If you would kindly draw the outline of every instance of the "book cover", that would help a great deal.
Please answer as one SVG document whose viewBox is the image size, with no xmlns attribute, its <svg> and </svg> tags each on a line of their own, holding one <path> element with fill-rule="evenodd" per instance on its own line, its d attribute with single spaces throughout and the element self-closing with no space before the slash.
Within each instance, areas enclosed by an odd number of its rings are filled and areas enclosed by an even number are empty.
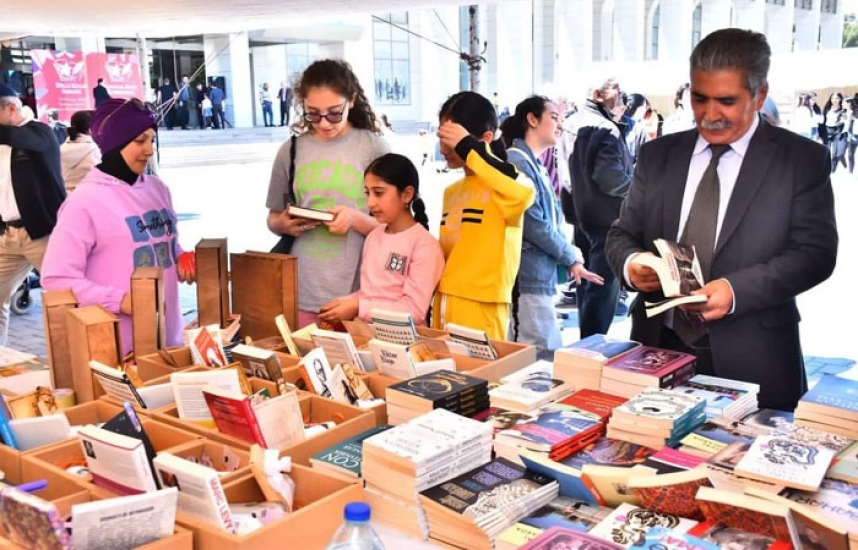
<svg viewBox="0 0 858 550">
<path fill-rule="evenodd" d="M 0 436 L 4 444 L 14 449 L 19 449 L 19 445 L 9 424 L 13 417 L 10 409 L 6 401 L 6 396 L 0 393 Z"/>
<path fill-rule="evenodd" d="M 119 402 L 129 401 L 138 405 L 143 408 L 147 408 L 146 404 L 137 391 L 127 373 L 117 368 L 106 365 L 94 360 L 89 363 L 93 376 L 101 386 L 107 395 Z"/>
<path fill-rule="evenodd" d="M 425 503 L 430 502 L 454 515 L 459 515 L 472 521 L 476 526 L 489 530 L 497 530 L 497 534 L 520 518 L 509 516 L 516 511 L 516 502 L 524 502 L 532 496 L 547 494 L 546 501 L 557 496 L 558 484 L 552 479 L 531 471 L 503 458 L 498 458 L 420 493 L 420 500 Z"/>
<path fill-rule="evenodd" d="M 612 359 L 628 352 L 635 348 L 641 346 L 639 342 L 617 339 L 601 334 L 595 334 L 559 349 L 558 352 L 589 359 L 593 359 L 599 362 L 604 363 Z"/>
<path fill-rule="evenodd" d="M 137 439 L 92 426 L 84 426 L 78 430 L 81 446 L 94 483 L 120 495 L 129 495 L 158 490 L 143 442 Z"/>
<path fill-rule="evenodd" d="M 548 529 L 519 549 L 522 550 L 557 550 L 570 549 L 595 550 L 618 550 L 624 547 L 597 537 L 571 529 L 562 527 L 553 527 Z"/>
<path fill-rule="evenodd" d="M 781 496 L 765 491 L 754 488 L 748 488 L 745 492 L 750 495 L 785 505 L 790 509 L 798 537 L 803 549 L 812 550 L 849 550 L 849 540 L 847 528 L 842 522 L 832 520 L 818 511 Z"/>
<path fill-rule="evenodd" d="M 175 487 L 154 492 L 105 500 L 97 500 L 72 506 L 72 545 L 75 550 L 98 550 L 128 548 L 136 548 L 172 536 L 174 531 L 177 502 L 177 491 Z"/>
<path fill-rule="evenodd" d="M 451 323 L 447 323 L 446 328 L 452 341 L 461 344 L 467 349 L 470 356 L 491 361 L 495 361 L 498 357 L 497 352 L 490 342 L 485 332 L 467 327 Z"/>
<path fill-rule="evenodd" d="M 370 313 L 375 334 L 375 338 L 382 341 L 402 345 L 410 345 L 415 343 L 418 339 L 418 335 L 414 321 L 410 313 L 378 309 L 373 309 Z"/>
<path fill-rule="evenodd" d="M 330 364 L 325 351 L 322 347 L 317 347 L 312 350 L 303 357 L 299 363 L 299 371 L 308 391 L 315 393 L 323 397 L 332 397 L 327 385 L 328 381 L 332 373 Z"/>
<path fill-rule="evenodd" d="M 62 517 L 54 504 L 39 497 L 17 489 L 10 486 L 0 488 L 0 535 L 26 549 L 51 550 L 68 550 L 70 541 Z"/>
<path fill-rule="evenodd" d="M 641 346 L 628 353 L 604 365 L 602 373 L 603 377 L 612 378 L 627 382 L 664 387 L 675 378 L 679 378 L 694 369 L 696 358 L 692 355 L 676 351 L 646 346 Z"/>
<path fill-rule="evenodd" d="M 155 458 L 155 465 L 161 485 L 165 488 L 174 487 L 178 490 L 178 510 L 198 517 L 213 524 L 230 533 L 234 532 L 236 527 L 217 471 L 166 452 L 162 452 Z"/>
<path fill-rule="evenodd" d="M 274 382 L 277 384 L 279 394 L 287 393 L 279 359 L 276 352 L 242 344 L 239 344 L 232 348 L 232 355 L 233 359 L 241 364 L 246 377 L 253 377 Z"/>
<path fill-rule="evenodd" d="M 227 363 L 222 345 L 220 342 L 220 327 L 215 326 L 214 329 L 218 336 L 217 340 L 213 336 L 207 327 L 202 327 L 189 331 L 188 340 L 191 351 L 195 364 L 199 364 L 211 367 L 224 367 Z"/>
<path fill-rule="evenodd" d="M 360 401 L 370 400 L 374 399 L 374 397 L 365 383 L 357 374 L 351 365 L 347 364 L 338 364 L 332 370 L 327 386 L 334 400 L 351 404 L 356 404 Z"/>
<path fill-rule="evenodd" d="M 334 365 L 339 364 L 349 364 L 361 372 L 365 370 L 359 356 L 351 335 L 347 333 L 320 329 L 313 332 L 311 336 L 314 345 L 322 348 L 330 364 Z"/>
<path fill-rule="evenodd" d="M 311 465 L 317 468 L 321 465 L 346 474 L 357 479 L 361 476 L 361 466 L 363 459 L 363 444 L 364 440 L 378 433 L 388 430 L 391 426 L 384 424 L 370 429 L 325 449 L 313 455 L 310 459 Z"/>
<path fill-rule="evenodd" d="M 712 487 L 706 468 L 696 468 L 691 470 L 648 476 L 639 476 L 630 478 L 628 487 L 639 499 L 642 506 L 655 512 L 683 517 L 700 521 L 704 519 L 703 514 L 695 500 L 698 489 L 702 486 Z"/>
<path fill-rule="evenodd" d="M 758 550 L 793 550 L 792 543 L 784 541 L 779 541 L 767 536 L 710 522 L 702 522 L 689 530 L 688 534 L 715 544 L 720 548 Z"/>
<path fill-rule="evenodd" d="M 646 459 L 657 451 L 648 447 L 621 440 L 603 437 L 595 442 L 588 445 L 574 454 L 559 461 L 562 465 L 580 469 L 586 464 L 620 467 L 630 467 L 645 463 Z"/>
<path fill-rule="evenodd" d="M 488 385 L 486 380 L 461 373 L 449 371 L 437 371 L 397 383 L 387 387 L 386 394 L 388 402 L 400 405 L 404 407 L 426 410 L 454 404 L 471 395 L 484 393 Z"/>
<path fill-rule="evenodd" d="M 645 536 L 645 541 L 642 548 L 648 550 L 665 550 L 669 549 L 698 550 L 720 550 L 721 546 L 691 535 L 687 533 L 678 532 L 672 529 L 661 527 L 656 527 L 649 530 Z"/>
<path fill-rule="evenodd" d="M 210 386 L 218 387 L 223 390 L 238 393 L 244 393 L 241 381 L 241 376 L 244 372 L 240 368 L 234 369 L 215 369 L 203 372 L 180 372 L 171 374 L 170 379 L 179 417 L 191 421 L 196 422 L 204 426 L 214 428 L 215 424 L 202 392 Z"/>
<path fill-rule="evenodd" d="M 705 487 L 701 487 L 697 494 L 697 500 L 706 521 L 725 525 L 729 527 L 763 535 L 774 539 L 792 543 L 799 549 L 800 545 L 796 544 L 795 529 L 788 507 L 781 504 L 771 502 L 757 497 Z"/>
<path fill-rule="evenodd" d="M 581 470 L 581 478 L 598 497 L 598 501 L 601 505 L 615 507 L 625 503 L 632 504 L 636 506 L 640 506 L 640 500 L 629 488 L 630 479 L 637 476 L 650 476 L 655 475 L 655 470 L 644 465 L 635 465 L 631 467 L 623 467 L 605 466 L 593 464 L 586 464 Z"/>
<path fill-rule="evenodd" d="M 217 429 L 222 433 L 236 437 L 249 443 L 254 443 L 267 448 L 264 436 L 261 431 L 251 402 L 251 396 L 229 392 L 225 392 L 216 388 L 208 388 L 203 391 L 203 395 Z"/>
<path fill-rule="evenodd" d="M 620 419 L 642 424 L 663 427 L 673 427 L 685 420 L 694 417 L 703 411 L 706 401 L 701 397 L 684 394 L 669 389 L 655 388 L 647 388 L 623 404 L 614 409 L 612 421 Z"/>
<path fill-rule="evenodd" d="M 836 455 L 827 473 L 827 477 L 837 480 L 845 481 L 854 484 L 858 484 L 858 440 Z"/>
<path fill-rule="evenodd" d="M 817 490 L 835 454 L 829 449 L 804 444 L 783 436 L 758 436 L 733 469 L 736 474 L 756 479 L 778 483 L 794 488 L 808 490 Z"/>
<path fill-rule="evenodd" d="M 292 337 L 293 333 L 289 326 L 288 322 L 283 314 L 278 314 L 275 319 L 275 323 L 282 339 L 290 355 L 300 357 L 301 355 Z"/>
<path fill-rule="evenodd" d="M 329 222 L 333 221 L 335 217 L 333 213 L 327 211 L 315 209 L 307 207 L 302 207 L 291 203 L 286 205 L 286 212 L 289 216 L 310 220 L 324 222 Z"/>
<path fill-rule="evenodd" d="M 606 421 L 611 415 L 614 408 L 626 402 L 627 398 L 612 395 L 590 389 L 582 389 L 575 392 L 571 395 L 561 400 L 560 403 L 573 406 L 594 413 Z"/>
<path fill-rule="evenodd" d="M 603 424 L 601 418 L 594 414 L 568 405 L 554 404 L 542 408 L 532 420 L 522 422 L 498 433 L 495 439 L 504 439 L 529 449 L 546 451 L 601 430 Z"/>
<path fill-rule="evenodd" d="M 858 485 L 825 478 L 817 491 L 807 491 L 788 489 L 781 494 L 789 499 L 818 512 L 832 521 L 848 527 L 850 533 L 858 533 Z"/>
<path fill-rule="evenodd" d="M 492 406 L 530 412 L 557 399 L 571 392 L 572 387 L 567 385 L 561 380 L 542 376 L 537 374 L 528 379 L 511 381 L 489 390 Z"/>
<path fill-rule="evenodd" d="M 847 378 L 827 374 L 822 377 L 813 388 L 808 391 L 800 400 L 799 407 L 807 407 L 811 410 L 818 410 L 835 409 L 837 414 L 849 419 L 858 420 L 858 381 Z"/>
<path fill-rule="evenodd" d="M 105 430 L 138 440 L 143 444 L 147 459 L 150 466 L 156 455 L 156 451 L 136 411 L 128 401 L 123 404 L 123 411 L 119 413 L 105 423 L 102 427 Z M 154 477 L 154 469 L 152 472 Z"/>
<path fill-rule="evenodd" d="M 518 522 L 501 533 L 496 540 L 496 546 L 497 550 L 519 550 L 521 547 L 541 534 L 543 530 Z"/>
<path fill-rule="evenodd" d="M 698 522 L 689 519 L 678 517 L 674 515 L 657 513 L 628 503 L 621 503 L 608 517 L 597 525 L 590 533 L 591 534 L 618 544 L 626 548 L 633 546 L 642 546 L 645 542 L 646 533 L 651 529 L 658 527 L 663 527 L 675 530 L 679 532 L 686 532 Z"/>
<path fill-rule="evenodd" d="M 561 495 L 553 499 L 536 511 L 521 519 L 520 523 L 544 530 L 554 527 L 562 527 L 582 532 L 587 532 L 611 513 L 611 509 L 606 507 Z"/>
</svg>

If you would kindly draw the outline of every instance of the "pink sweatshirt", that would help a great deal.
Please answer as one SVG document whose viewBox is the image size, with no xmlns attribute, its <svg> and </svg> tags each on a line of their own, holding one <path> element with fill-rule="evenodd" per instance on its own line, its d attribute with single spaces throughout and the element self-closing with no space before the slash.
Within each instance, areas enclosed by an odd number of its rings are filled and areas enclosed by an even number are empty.
<svg viewBox="0 0 858 550">
<path fill-rule="evenodd" d="M 72 289 L 81 306 L 99 304 L 120 317 L 122 354 L 127 354 L 132 348 L 131 318 L 118 312 L 124 294 L 130 291 L 130 278 L 135 267 L 163 266 L 166 309 L 166 345 L 181 345 L 183 324 L 179 304 L 176 259 L 181 252 L 177 238 L 176 217 L 169 190 L 158 177 L 144 175 L 132 186 L 97 169 L 93 168 L 59 209 L 57 225 L 50 237 L 41 272 L 42 285 L 49 290 Z"/>
<path fill-rule="evenodd" d="M 375 228 L 366 238 L 362 254 L 360 290 L 349 296 L 359 299 L 359 318 L 370 322 L 372 309 L 384 309 L 410 313 L 416 324 L 425 324 L 425 317 L 444 268 L 443 252 L 438 242 L 418 223 L 410 228 L 397 234 L 385 233 L 386 226 Z"/>
</svg>

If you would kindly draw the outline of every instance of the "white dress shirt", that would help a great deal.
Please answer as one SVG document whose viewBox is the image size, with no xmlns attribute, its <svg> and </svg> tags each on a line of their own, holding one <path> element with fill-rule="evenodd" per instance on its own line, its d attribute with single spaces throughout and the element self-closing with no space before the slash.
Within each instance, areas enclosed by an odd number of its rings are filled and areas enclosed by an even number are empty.
<svg viewBox="0 0 858 550">
<path fill-rule="evenodd" d="M 13 221 L 20 220 L 21 216 L 18 207 L 12 184 L 11 165 L 12 147 L 5 145 L 0 145 L 0 216 L 5 221 Z M 22 121 L 18 126 L 22 126 L 33 120 L 32 114 L 28 113 L 24 110 L 24 117 Z"/>
</svg>

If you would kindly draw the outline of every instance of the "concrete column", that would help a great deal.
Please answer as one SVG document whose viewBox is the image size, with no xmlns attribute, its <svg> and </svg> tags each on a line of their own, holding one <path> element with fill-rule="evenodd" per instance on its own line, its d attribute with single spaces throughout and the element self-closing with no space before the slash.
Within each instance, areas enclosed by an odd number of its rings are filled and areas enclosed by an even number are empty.
<svg viewBox="0 0 858 550">
<path fill-rule="evenodd" d="M 702 0 L 701 4 L 702 6 L 701 39 L 718 29 L 732 27 L 731 13 L 733 8 L 731 0 Z"/>
<path fill-rule="evenodd" d="M 632 61 L 645 59 L 646 43 L 648 36 L 646 6 L 645 0 L 615 0 L 614 13 L 615 32 L 613 38 L 613 60 L 620 61 Z"/>
<path fill-rule="evenodd" d="M 765 33 L 773 53 L 788 53 L 793 51 L 793 42 L 794 36 L 793 29 L 794 13 L 798 11 L 794 7 L 794 2 L 790 1 L 783 6 L 768 4 L 765 5 Z"/>
<path fill-rule="evenodd" d="M 766 21 L 766 3 L 752 0 L 734 0 L 733 2 L 735 11 L 734 18 L 738 28 L 750 29 L 760 32 L 765 33 Z"/>
<path fill-rule="evenodd" d="M 842 47 L 844 18 L 841 3 L 838 3 L 838 7 L 841 11 L 833 14 L 829 13 L 821 13 L 820 18 L 820 49 L 838 49 Z"/>
<path fill-rule="evenodd" d="M 591 38 L 593 31 L 593 0 L 563 0 L 555 3 L 555 53 L 554 80 L 562 90 L 572 98 L 582 89 L 585 94 L 587 85 L 581 82 L 579 77 L 582 70 L 592 63 L 593 51 L 593 42 Z"/>
<path fill-rule="evenodd" d="M 85 53 L 91 53 L 93 52 L 102 53 L 106 51 L 104 37 L 97 35 L 84 35 L 80 37 L 80 49 Z"/>
<path fill-rule="evenodd" d="M 794 47 L 795 51 L 817 50 L 819 46 L 820 8 L 820 0 L 813 0 L 813 5 L 811 10 L 796 8 L 794 10 L 795 38 L 795 43 Z"/>
<path fill-rule="evenodd" d="M 486 27 L 493 39 L 489 41 L 489 50 L 496 52 L 494 64 L 490 61 L 488 66 L 492 75 L 484 80 L 487 85 L 480 92 L 490 99 L 494 92 L 498 92 L 501 108 L 508 106 L 512 112 L 518 102 L 534 92 L 536 80 L 534 63 L 533 14 L 531 0 L 512 0 L 493 6 L 481 6 L 481 10 L 493 11 Z M 496 83 L 494 88 L 489 87 L 492 82 Z M 488 10 L 492 7 L 497 9 Z"/>
<path fill-rule="evenodd" d="M 223 76 L 226 81 L 226 93 L 227 97 L 225 110 L 227 119 L 236 127 L 252 127 L 253 121 L 254 103 L 255 99 L 252 88 L 249 42 L 246 32 L 214 35 L 203 35 L 205 57 L 209 60 L 205 72 L 210 76 Z"/>
<path fill-rule="evenodd" d="M 55 51 L 66 51 L 81 50 L 81 39 L 76 37 L 55 37 L 54 39 Z"/>
<path fill-rule="evenodd" d="M 279 106 L 276 95 L 280 87 L 280 82 L 287 80 L 287 63 L 286 46 L 282 44 L 261 46 L 251 48 L 254 100 L 253 105 L 254 125 L 259 126 L 264 125 L 261 104 L 258 100 L 258 94 L 262 89 L 263 83 L 268 83 L 273 102 L 274 121 L 279 124 Z"/>
<path fill-rule="evenodd" d="M 693 2 L 686 0 L 661 0 L 661 27 L 663 31 L 664 40 L 660 41 L 659 52 L 659 60 L 676 60 L 687 59 L 692 49 L 692 40 L 693 12 L 696 6 Z"/>
</svg>

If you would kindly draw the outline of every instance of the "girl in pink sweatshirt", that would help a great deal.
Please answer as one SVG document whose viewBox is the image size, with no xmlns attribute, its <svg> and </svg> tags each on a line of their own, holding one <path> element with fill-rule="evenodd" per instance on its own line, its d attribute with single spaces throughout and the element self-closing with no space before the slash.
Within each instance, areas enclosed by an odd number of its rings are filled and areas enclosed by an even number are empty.
<svg viewBox="0 0 858 550">
<path fill-rule="evenodd" d="M 181 345 L 183 326 L 178 295 L 178 281 L 194 281 L 193 261 L 178 262 L 182 252 L 178 244 L 177 221 L 169 190 L 159 178 L 144 173 L 149 159 L 154 154 L 153 145 L 157 124 L 153 111 L 138 100 L 112 99 L 102 104 L 95 113 L 92 123 L 92 137 L 103 153 L 101 164 L 91 170 L 60 208 L 56 227 L 50 237 L 41 272 L 43 287 L 49 290 L 71 289 L 81 305 L 99 304 L 120 317 L 122 355 L 132 350 L 130 283 L 132 272 L 136 267 L 157 266 L 162 267 L 166 308 L 166 345 Z"/>
<path fill-rule="evenodd" d="M 409 158 L 393 153 L 388 153 L 374 160 L 365 171 L 364 184 L 369 212 L 382 225 L 368 234 L 364 243 L 360 275 L 360 290 L 347 296 L 333 300 L 321 308 L 319 318 L 332 323 L 357 317 L 370 322 L 372 309 L 382 309 L 410 313 L 416 324 L 426 324 L 426 315 L 434 292 L 444 268 L 444 258 L 440 244 L 428 233 L 428 219 L 423 201 L 419 196 L 419 174 Z"/>
</svg>

